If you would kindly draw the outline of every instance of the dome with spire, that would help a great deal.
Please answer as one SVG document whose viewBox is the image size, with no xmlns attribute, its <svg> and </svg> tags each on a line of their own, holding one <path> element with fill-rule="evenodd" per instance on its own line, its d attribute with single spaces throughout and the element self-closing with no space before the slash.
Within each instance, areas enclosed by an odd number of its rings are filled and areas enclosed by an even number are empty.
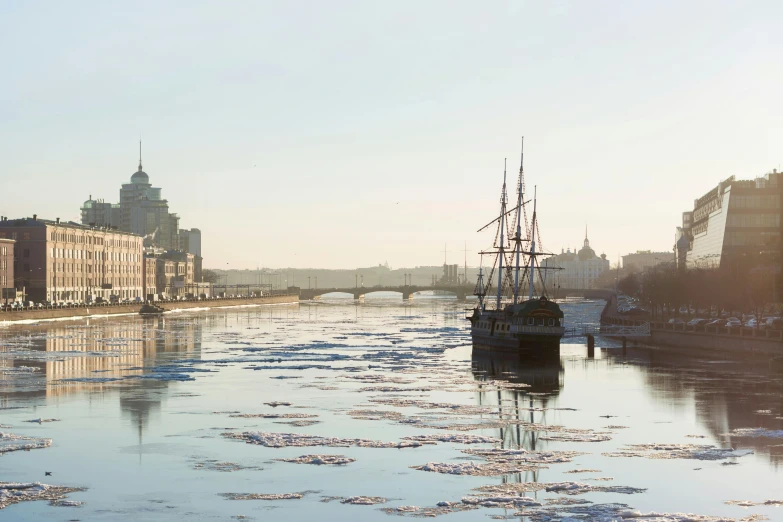
<svg viewBox="0 0 783 522">
<path fill-rule="evenodd" d="M 583 261 L 595 258 L 597 257 L 595 252 L 590 246 L 589 240 L 587 236 L 587 226 L 585 229 L 585 238 L 583 246 L 578 252 L 578 258 Z"/>
<path fill-rule="evenodd" d="M 149 177 L 142 169 L 141 146 L 141 140 L 139 143 L 139 160 L 138 171 L 132 175 L 130 180 L 132 184 L 149 184 Z"/>
</svg>

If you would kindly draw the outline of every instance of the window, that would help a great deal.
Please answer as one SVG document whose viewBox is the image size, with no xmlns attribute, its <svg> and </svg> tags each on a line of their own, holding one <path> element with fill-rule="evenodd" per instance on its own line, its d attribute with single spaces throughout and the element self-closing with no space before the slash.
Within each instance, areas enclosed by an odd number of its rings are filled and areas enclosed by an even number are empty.
<svg viewBox="0 0 783 522">
<path fill-rule="evenodd" d="M 555 320 L 553 319 L 549 319 L 549 326 L 555 326 Z"/>
<path fill-rule="evenodd" d="M 530 325 L 534 325 L 535 323 L 535 319 L 533 317 L 529 317 L 527 321 L 527 324 Z"/>
</svg>

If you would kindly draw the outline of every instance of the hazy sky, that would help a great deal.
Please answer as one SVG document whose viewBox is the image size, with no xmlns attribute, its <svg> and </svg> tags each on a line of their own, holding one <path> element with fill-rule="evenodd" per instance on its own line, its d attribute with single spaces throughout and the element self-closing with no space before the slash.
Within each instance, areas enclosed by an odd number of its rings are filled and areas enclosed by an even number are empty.
<svg viewBox="0 0 783 522">
<path fill-rule="evenodd" d="M 693 201 L 729 175 L 749 179 L 783 163 L 783 2 L 661 1 L 393 1 L 34 2 L 0 1 L 0 215 L 78 219 L 80 204 L 90 196 L 113 201 L 136 168 L 139 135 L 144 141 L 144 169 L 181 218 L 182 227 L 202 229 L 205 267 L 309 267 L 350 268 L 387 262 L 394 267 L 442 263 L 447 242 L 450 261 L 462 263 L 464 241 L 468 242 L 470 265 L 493 238 L 474 231 L 495 216 L 505 156 L 512 185 L 519 168 L 519 137 L 525 135 L 527 182 L 538 185 L 541 232 L 548 251 L 581 245 L 586 224 L 593 247 L 611 258 L 639 249 L 670 250 L 682 211 L 692 209 Z"/>
</svg>

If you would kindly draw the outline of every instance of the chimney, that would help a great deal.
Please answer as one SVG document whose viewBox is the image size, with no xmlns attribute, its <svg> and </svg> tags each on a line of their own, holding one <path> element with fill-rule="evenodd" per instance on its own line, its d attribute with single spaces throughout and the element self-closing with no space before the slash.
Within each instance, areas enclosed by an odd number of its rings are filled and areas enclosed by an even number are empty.
<svg viewBox="0 0 783 522">
<path fill-rule="evenodd" d="M 58 224 L 60 223 L 60 219 L 58 216 L 56 219 L 56 223 Z"/>
<path fill-rule="evenodd" d="M 37 214 L 33 214 L 33 220 L 36 221 L 37 221 Z"/>
</svg>

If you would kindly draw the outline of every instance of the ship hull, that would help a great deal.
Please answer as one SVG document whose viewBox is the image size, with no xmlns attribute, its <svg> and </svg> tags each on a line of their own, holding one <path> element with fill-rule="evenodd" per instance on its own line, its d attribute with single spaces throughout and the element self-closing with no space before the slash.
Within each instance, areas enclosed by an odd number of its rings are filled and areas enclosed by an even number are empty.
<svg viewBox="0 0 783 522">
<path fill-rule="evenodd" d="M 474 351 L 489 353 L 517 354 L 529 356 L 533 355 L 544 354 L 559 353 L 560 341 L 561 335 L 535 334 L 529 334 L 518 336 L 502 336 L 490 335 L 480 332 L 472 332 L 471 334 L 473 347 Z"/>
</svg>

